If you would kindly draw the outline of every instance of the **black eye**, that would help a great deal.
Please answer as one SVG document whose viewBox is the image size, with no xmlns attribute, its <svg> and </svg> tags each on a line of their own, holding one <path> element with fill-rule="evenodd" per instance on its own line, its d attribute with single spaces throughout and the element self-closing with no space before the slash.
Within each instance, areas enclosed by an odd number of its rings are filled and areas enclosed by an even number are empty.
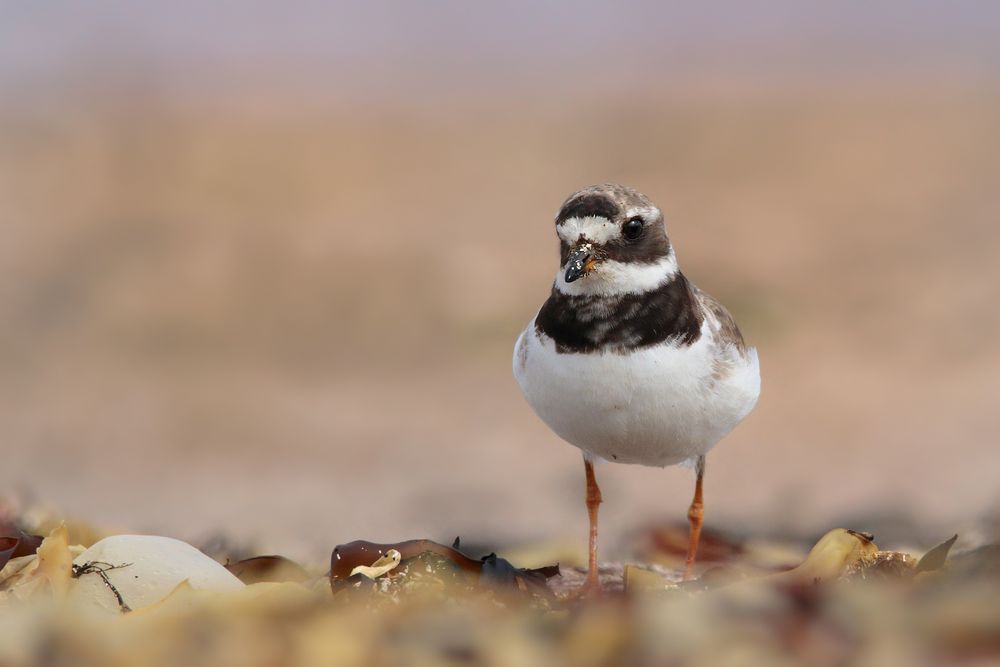
<svg viewBox="0 0 1000 667">
<path fill-rule="evenodd" d="M 623 226 L 623 234 L 626 239 L 630 240 L 634 240 L 638 238 L 642 232 L 645 223 L 641 217 L 633 217 L 626 222 Z"/>
</svg>

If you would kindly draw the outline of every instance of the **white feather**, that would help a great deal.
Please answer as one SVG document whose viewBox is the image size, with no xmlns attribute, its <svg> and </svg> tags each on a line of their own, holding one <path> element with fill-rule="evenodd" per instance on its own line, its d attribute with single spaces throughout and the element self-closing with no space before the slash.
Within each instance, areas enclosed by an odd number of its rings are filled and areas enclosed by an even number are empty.
<svg viewBox="0 0 1000 667">
<path fill-rule="evenodd" d="M 621 230 L 617 225 L 606 218 L 600 216 L 570 217 L 557 225 L 557 233 L 561 240 L 572 245 L 580 242 L 581 237 L 592 243 L 603 244 L 621 236 Z"/>
<path fill-rule="evenodd" d="M 533 320 L 517 341 L 514 357 L 514 374 L 529 404 L 544 422 L 563 439 L 592 456 L 618 462 L 658 466 L 672 465 L 706 453 L 747 416 L 757 402 L 760 386 L 759 365 L 756 349 L 744 355 L 731 346 L 719 346 L 707 320 L 697 341 L 690 346 L 666 343 L 625 353 L 558 353 L 552 340 L 536 331 Z M 729 372 L 717 374 L 720 360 Z"/>
</svg>

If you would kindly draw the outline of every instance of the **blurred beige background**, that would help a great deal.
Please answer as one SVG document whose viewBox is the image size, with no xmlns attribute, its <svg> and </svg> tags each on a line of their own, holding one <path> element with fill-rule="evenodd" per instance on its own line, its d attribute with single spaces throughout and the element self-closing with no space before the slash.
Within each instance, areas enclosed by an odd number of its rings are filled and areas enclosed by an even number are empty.
<svg viewBox="0 0 1000 667">
<path fill-rule="evenodd" d="M 349 539 L 462 538 L 510 545 L 557 536 L 584 543 L 580 454 L 548 432 L 525 405 L 509 372 L 512 341 L 546 296 L 558 262 L 550 219 L 566 194 L 593 182 L 620 181 L 646 192 L 663 207 L 684 271 L 732 309 L 763 360 L 763 394 L 757 411 L 708 458 L 708 524 L 747 531 L 820 533 L 839 521 L 860 529 L 892 516 L 951 531 L 997 512 L 1000 414 L 1000 11 L 974 3 L 837 3 L 821 10 L 790 2 L 696 9 L 642 2 L 624 6 L 512 4 L 469 8 L 462 3 L 205 7 L 193 2 L 151 4 L 3 3 L 0 60 L 0 489 L 102 524 L 196 538 L 218 531 L 287 553 L 318 553 Z M 608 553 L 648 522 L 683 520 L 692 487 L 690 471 L 606 465 L 599 470 Z"/>
</svg>

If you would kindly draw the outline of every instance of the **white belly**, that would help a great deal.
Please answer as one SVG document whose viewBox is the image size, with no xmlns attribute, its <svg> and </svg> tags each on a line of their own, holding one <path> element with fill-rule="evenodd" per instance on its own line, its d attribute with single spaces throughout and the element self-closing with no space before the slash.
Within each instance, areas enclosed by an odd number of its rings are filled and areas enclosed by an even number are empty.
<svg viewBox="0 0 1000 667">
<path fill-rule="evenodd" d="M 751 349 L 745 358 L 733 349 L 718 349 L 706 327 L 693 346 L 680 346 L 669 343 L 625 353 L 557 353 L 553 341 L 536 333 L 533 321 L 518 340 L 514 355 L 514 374 L 530 406 L 555 433 L 584 452 L 612 461 L 658 466 L 671 465 L 706 453 L 726 435 L 753 409 L 759 394 L 760 381 L 757 353 Z"/>
</svg>

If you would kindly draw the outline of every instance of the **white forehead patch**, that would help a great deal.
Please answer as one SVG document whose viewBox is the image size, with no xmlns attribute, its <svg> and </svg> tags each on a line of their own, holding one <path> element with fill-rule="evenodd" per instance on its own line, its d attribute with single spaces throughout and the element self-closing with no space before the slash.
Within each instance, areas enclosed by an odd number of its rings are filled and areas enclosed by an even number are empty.
<svg viewBox="0 0 1000 667">
<path fill-rule="evenodd" d="M 655 207 L 637 207 L 629 209 L 626 213 L 626 219 L 638 216 L 643 218 L 648 223 L 657 219 L 660 215 L 659 209 Z"/>
<path fill-rule="evenodd" d="M 588 241 L 597 244 L 603 244 L 620 236 L 620 230 L 618 226 L 606 218 L 599 216 L 588 216 L 586 217 L 575 217 L 567 219 L 557 225 L 557 233 L 561 240 L 569 244 L 576 244 L 584 236 Z"/>
</svg>

